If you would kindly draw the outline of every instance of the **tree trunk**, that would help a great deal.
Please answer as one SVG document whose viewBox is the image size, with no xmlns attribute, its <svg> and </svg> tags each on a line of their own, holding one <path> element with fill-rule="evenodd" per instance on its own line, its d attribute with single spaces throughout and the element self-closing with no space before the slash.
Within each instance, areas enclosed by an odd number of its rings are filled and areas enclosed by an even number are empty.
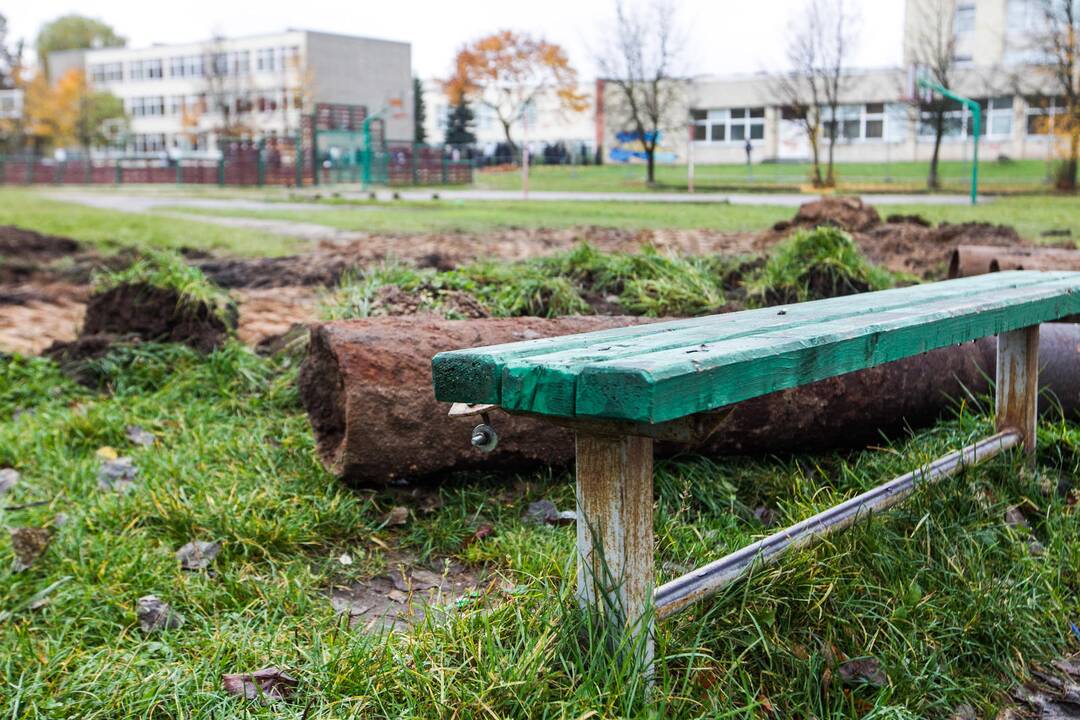
<svg viewBox="0 0 1080 720">
<path fill-rule="evenodd" d="M 940 183 L 938 170 L 940 149 L 944 130 L 944 112 L 938 112 L 935 121 L 935 140 L 929 170 L 927 185 L 929 190 L 936 190 L 940 188 Z"/>
<path fill-rule="evenodd" d="M 834 152 L 838 122 L 834 118 L 832 131 L 830 135 L 828 147 L 827 170 L 825 182 L 826 187 L 830 188 L 835 187 L 834 160 Z"/>
<path fill-rule="evenodd" d="M 1076 190 L 1077 186 L 1078 162 L 1080 159 L 1080 129 L 1072 129 L 1070 133 L 1070 140 L 1069 155 L 1058 175 L 1057 184 L 1057 189 L 1068 192 L 1072 192 Z"/>
<path fill-rule="evenodd" d="M 651 146 L 646 145 L 647 175 L 647 185 L 651 187 L 655 185 L 655 146 Z"/>
<path fill-rule="evenodd" d="M 812 183 L 815 188 L 819 188 L 823 186 L 823 182 L 820 163 L 820 149 L 816 129 L 812 131 L 808 131 L 808 135 L 812 158 Z"/>
<path fill-rule="evenodd" d="M 408 477 L 445 476 L 453 469 L 502 470 L 569 464 L 574 452 L 572 432 L 546 418 L 493 411 L 490 418 L 500 437 L 496 450 L 486 454 L 470 446 L 470 429 L 481 421 L 479 417 L 447 418 L 449 404 L 436 401 L 431 382 L 431 356 L 440 351 L 647 322 L 647 318 L 603 317 L 549 318 L 510 318 L 454 321 L 428 317 L 391 317 L 313 325 L 308 355 L 301 368 L 297 385 L 317 442 L 316 450 L 326 469 L 350 483 L 375 484 Z M 712 435 L 691 445 L 705 455 L 810 451 L 880 442 L 882 432 L 900 437 L 910 428 L 923 427 L 954 408 L 957 399 L 985 394 L 995 371 L 996 340 L 991 338 L 935 350 L 911 358 L 737 403 L 728 414 L 702 420 Z M 1080 327 L 1066 324 L 1046 324 L 1041 335 L 1042 381 L 1070 417 L 1075 417 L 1080 407 Z M 679 449 L 669 443 L 658 443 L 659 454 Z M 1043 402 L 1043 411 L 1054 412 L 1054 403 Z"/>
</svg>

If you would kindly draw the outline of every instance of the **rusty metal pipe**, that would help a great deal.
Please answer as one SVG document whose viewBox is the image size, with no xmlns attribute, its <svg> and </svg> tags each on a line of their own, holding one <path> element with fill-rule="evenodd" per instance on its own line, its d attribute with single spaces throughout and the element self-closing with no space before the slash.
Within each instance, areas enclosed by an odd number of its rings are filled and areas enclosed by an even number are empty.
<svg viewBox="0 0 1080 720">
<path fill-rule="evenodd" d="M 690 604 L 720 590 L 744 575 L 755 565 L 772 563 L 788 550 L 805 547 L 834 532 L 850 526 L 862 517 L 888 509 L 908 497 L 920 482 L 931 483 L 955 474 L 965 467 L 977 464 L 1019 444 L 1022 438 L 1018 432 L 1007 430 L 988 437 L 944 456 L 920 468 L 901 476 L 760 540 L 659 587 L 653 592 L 657 617 L 664 618 L 684 609 Z"/>
</svg>

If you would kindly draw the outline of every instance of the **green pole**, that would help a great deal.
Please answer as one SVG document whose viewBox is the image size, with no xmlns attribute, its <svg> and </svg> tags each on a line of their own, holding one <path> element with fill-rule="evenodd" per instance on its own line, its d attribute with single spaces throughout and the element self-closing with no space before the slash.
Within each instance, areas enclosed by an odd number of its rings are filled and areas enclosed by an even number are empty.
<svg viewBox="0 0 1080 720">
<path fill-rule="evenodd" d="M 122 171 L 120 159 L 118 158 L 115 162 L 115 184 L 118 185 L 122 184 Z"/>
<path fill-rule="evenodd" d="M 265 138 L 259 140 L 258 146 L 257 163 L 257 185 L 262 188 L 265 184 L 265 159 L 264 155 L 265 147 Z"/>
<path fill-rule="evenodd" d="M 918 85 L 929 89 L 966 106 L 972 114 L 973 144 L 973 158 L 971 176 L 970 201 L 972 205 L 977 205 L 978 171 L 978 152 L 982 121 L 981 108 L 977 101 L 953 92 L 941 85 L 924 78 L 918 78 Z"/>
</svg>

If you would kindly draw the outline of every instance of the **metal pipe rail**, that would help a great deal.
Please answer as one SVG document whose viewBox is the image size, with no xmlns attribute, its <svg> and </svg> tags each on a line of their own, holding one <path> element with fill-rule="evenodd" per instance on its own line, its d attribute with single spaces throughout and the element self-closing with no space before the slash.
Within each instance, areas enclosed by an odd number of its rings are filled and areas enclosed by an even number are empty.
<svg viewBox="0 0 1080 720">
<path fill-rule="evenodd" d="M 885 510 L 906 499 L 914 490 L 917 483 L 931 483 L 956 474 L 964 468 L 991 458 L 1006 450 L 1021 444 L 1023 437 L 1019 431 L 1006 430 L 950 453 L 920 468 L 901 476 L 749 545 L 722 558 L 664 584 L 655 590 L 653 598 L 656 616 L 661 619 L 681 611 L 694 602 L 722 589 L 744 575 L 755 565 L 772 563 L 789 550 L 801 548 L 855 523 L 860 517 Z"/>
</svg>

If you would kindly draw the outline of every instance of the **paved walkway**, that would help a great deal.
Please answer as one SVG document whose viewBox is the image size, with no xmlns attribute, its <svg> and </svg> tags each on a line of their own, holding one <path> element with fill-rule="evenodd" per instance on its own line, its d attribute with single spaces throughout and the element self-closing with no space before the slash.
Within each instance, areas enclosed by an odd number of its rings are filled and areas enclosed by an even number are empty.
<svg viewBox="0 0 1080 720">
<path fill-rule="evenodd" d="M 703 193 L 621 192 L 533 191 L 527 196 L 530 201 L 597 202 L 715 203 L 739 205 L 773 205 L 796 207 L 806 202 L 818 199 L 820 195 L 793 193 Z M 398 190 L 397 194 L 401 200 L 430 200 L 434 192 L 438 192 L 440 198 L 447 200 L 494 201 L 522 201 L 524 196 L 519 191 L 471 190 Z M 859 196 L 866 202 L 877 205 L 893 204 L 965 205 L 971 203 L 968 195 L 909 194 L 867 194 Z M 360 199 L 370 197 L 367 192 L 339 191 L 342 197 Z M 380 190 L 375 193 L 378 200 L 392 200 L 394 191 Z M 989 202 L 990 198 L 980 197 L 978 202 Z"/>
</svg>

